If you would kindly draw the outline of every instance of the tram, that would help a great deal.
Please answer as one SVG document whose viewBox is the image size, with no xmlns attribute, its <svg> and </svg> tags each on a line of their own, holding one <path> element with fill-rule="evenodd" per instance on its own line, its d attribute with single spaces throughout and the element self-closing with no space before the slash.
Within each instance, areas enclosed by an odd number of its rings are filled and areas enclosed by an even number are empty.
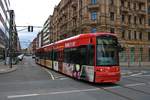
<svg viewBox="0 0 150 100">
<path fill-rule="evenodd" d="M 122 49 L 119 43 L 118 42 L 117 37 L 115 34 L 111 33 L 89 33 L 87 34 L 82 34 L 69 38 L 55 42 L 40 48 L 36 50 L 36 63 L 51 69 L 59 72 L 66 75 L 80 80 L 84 80 L 95 83 L 115 83 L 119 81 L 120 79 L 120 74 L 119 57 L 119 53 Z"/>
</svg>

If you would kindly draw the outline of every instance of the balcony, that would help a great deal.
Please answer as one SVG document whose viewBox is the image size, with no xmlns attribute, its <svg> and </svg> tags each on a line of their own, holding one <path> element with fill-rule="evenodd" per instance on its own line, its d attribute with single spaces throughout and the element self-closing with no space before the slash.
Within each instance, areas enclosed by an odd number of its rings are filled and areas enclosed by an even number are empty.
<svg viewBox="0 0 150 100">
<path fill-rule="evenodd" d="M 143 24 L 140 24 L 136 26 L 140 29 L 145 29 L 147 27 Z"/>
<path fill-rule="evenodd" d="M 139 10 L 138 13 L 140 15 L 146 15 L 146 13 L 147 15 L 146 10 Z"/>
<path fill-rule="evenodd" d="M 128 27 L 128 23 L 126 22 L 121 22 L 121 26 Z"/>
<path fill-rule="evenodd" d="M 78 17 L 77 16 L 77 11 L 73 11 L 72 16 L 74 18 Z"/>
<path fill-rule="evenodd" d="M 88 19 L 90 20 L 82 20 L 82 25 L 97 25 L 99 22 L 98 18 L 97 20 L 92 20 Z"/>
<path fill-rule="evenodd" d="M 129 12 L 129 8 L 125 7 L 122 6 L 121 9 L 121 11 L 125 12 Z"/>
<path fill-rule="evenodd" d="M 99 4 L 89 4 L 88 7 L 89 10 L 98 10 L 99 8 Z"/>
<path fill-rule="evenodd" d="M 77 0 L 72 0 L 71 6 L 73 7 L 77 7 Z"/>
<path fill-rule="evenodd" d="M 136 0 L 139 2 L 145 4 L 147 2 L 144 0 Z"/>
<path fill-rule="evenodd" d="M 118 9 L 114 6 L 110 6 L 109 9 L 110 12 L 114 12 Z"/>
</svg>

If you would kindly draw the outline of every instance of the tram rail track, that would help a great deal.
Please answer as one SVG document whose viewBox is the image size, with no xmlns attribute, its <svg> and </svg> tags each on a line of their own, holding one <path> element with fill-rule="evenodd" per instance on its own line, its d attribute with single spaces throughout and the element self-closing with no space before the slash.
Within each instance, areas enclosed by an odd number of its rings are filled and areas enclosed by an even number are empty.
<svg viewBox="0 0 150 100">
<path fill-rule="evenodd" d="M 139 80 L 132 79 L 128 77 L 125 79 L 133 82 L 143 83 L 148 84 L 150 83 L 150 81 L 148 82 L 139 81 Z M 141 77 L 135 77 L 140 79 L 144 80 L 142 79 L 146 80 L 148 79 Z"/>
<path fill-rule="evenodd" d="M 100 88 L 99 89 L 107 92 L 115 95 L 124 99 L 129 100 L 135 100 L 135 99 L 129 96 L 127 96 L 123 94 L 113 90 L 112 89 L 116 87 L 117 88 L 123 88 L 136 92 L 141 93 L 146 95 L 150 95 L 150 93 L 148 92 L 147 92 L 140 90 L 129 87 L 131 86 L 121 85 L 119 84 L 114 87 L 101 87 L 95 86 L 96 88 Z"/>
<path fill-rule="evenodd" d="M 135 100 L 133 97 L 127 96 L 112 89 L 119 88 L 123 88 L 131 91 L 136 92 L 143 95 L 147 95 L 150 96 L 150 92 L 147 92 L 143 90 L 140 90 L 132 87 L 138 86 L 142 86 L 145 85 L 146 87 L 147 84 L 150 85 L 150 82 L 145 82 L 138 80 L 126 78 L 126 80 L 130 80 L 129 81 L 133 82 L 133 84 L 127 84 L 123 85 L 119 83 L 120 84 L 114 84 L 116 85 L 111 87 L 96 85 L 94 85 L 94 87 L 99 88 L 101 90 L 103 90 L 107 92 L 115 95 L 119 97 L 123 98 L 127 100 Z M 138 77 L 136 77 L 142 79 L 144 78 Z M 146 80 L 145 78 L 144 80 Z"/>
</svg>

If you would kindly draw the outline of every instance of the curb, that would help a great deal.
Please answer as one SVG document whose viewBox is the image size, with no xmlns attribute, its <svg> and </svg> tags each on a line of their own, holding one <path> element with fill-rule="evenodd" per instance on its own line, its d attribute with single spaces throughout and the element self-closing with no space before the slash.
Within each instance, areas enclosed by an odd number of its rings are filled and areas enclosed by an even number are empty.
<svg viewBox="0 0 150 100">
<path fill-rule="evenodd" d="M 16 66 L 14 66 L 14 67 L 6 69 L 2 69 L 0 70 L 0 74 L 3 74 L 11 72 L 16 71 L 18 67 Z"/>
</svg>

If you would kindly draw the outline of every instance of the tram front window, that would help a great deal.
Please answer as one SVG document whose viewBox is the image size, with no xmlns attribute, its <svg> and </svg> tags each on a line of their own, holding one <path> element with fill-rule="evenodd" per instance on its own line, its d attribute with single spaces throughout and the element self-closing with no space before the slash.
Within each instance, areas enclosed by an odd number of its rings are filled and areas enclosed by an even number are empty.
<svg viewBox="0 0 150 100">
<path fill-rule="evenodd" d="M 119 60 L 118 62 L 119 57 L 118 56 L 117 43 L 117 39 L 115 37 L 109 36 L 104 36 L 102 37 L 98 37 L 97 40 L 97 53 L 96 51 L 97 55 L 97 59 L 96 63 L 97 61 L 97 66 L 108 66 L 115 65 L 119 65 Z"/>
</svg>

